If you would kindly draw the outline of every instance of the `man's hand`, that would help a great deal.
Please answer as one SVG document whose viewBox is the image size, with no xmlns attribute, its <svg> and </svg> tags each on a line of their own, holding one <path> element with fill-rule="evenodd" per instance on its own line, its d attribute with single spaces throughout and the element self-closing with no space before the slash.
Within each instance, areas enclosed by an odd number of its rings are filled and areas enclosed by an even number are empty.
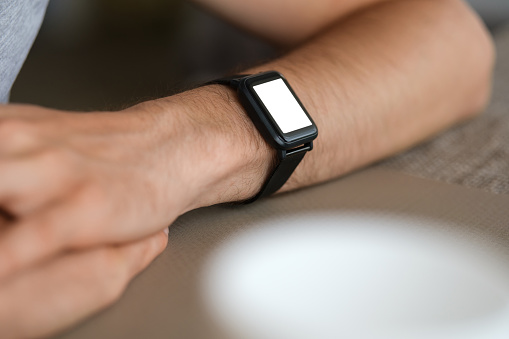
<svg viewBox="0 0 509 339">
<path fill-rule="evenodd" d="M 231 133 L 249 129 L 231 125 L 240 123 L 231 115 L 225 120 L 220 112 L 210 115 L 182 108 L 182 95 L 164 101 L 164 105 L 153 102 L 120 112 L 75 114 L 27 106 L 0 106 L 0 207 L 12 221 L 0 234 L 0 279 L 63 251 L 84 249 L 88 247 L 136 240 L 165 228 L 178 216 L 191 209 L 223 201 L 236 200 L 227 182 L 236 176 L 232 172 L 239 171 L 243 177 L 247 175 L 235 161 L 242 153 L 237 145 L 250 144 L 248 133 L 238 135 L 241 140 L 229 140 Z M 238 199 L 247 198 L 259 188 L 254 187 L 252 192 L 244 189 Z M 222 96 L 209 91 L 220 103 Z M 215 104 L 204 111 L 220 109 Z"/>
<path fill-rule="evenodd" d="M 166 247 L 167 237 L 164 231 L 129 244 L 104 246 L 66 254 L 30 270 L 14 276 L 0 284 L 0 338 L 29 338 L 50 336 L 101 309 L 109 305 L 119 298 L 130 280 L 141 271 Z"/>
</svg>

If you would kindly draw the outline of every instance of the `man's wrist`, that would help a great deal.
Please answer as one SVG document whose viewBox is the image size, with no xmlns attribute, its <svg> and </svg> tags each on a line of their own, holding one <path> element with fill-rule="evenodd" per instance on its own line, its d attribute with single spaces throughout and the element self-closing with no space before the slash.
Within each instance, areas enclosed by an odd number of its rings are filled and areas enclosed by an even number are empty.
<svg viewBox="0 0 509 339">
<path fill-rule="evenodd" d="M 274 165 L 275 155 L 274 151 L 261 136 L 241 105 L 234 90 L 222 85 L 212 85 L 199 88 L 181 95 L 185 98 L 183 110 L 195 117 L 197 116 L 202 120 L 197 131 L 207 133 L 213 145 L 210 149 L 212 157 L 207 166 L 205 186 L 200 198 L 196 202 L 198 207 L 222 203 L 247 200 L 258 193 Z"/>
<path fill-rule="evenodd" d="M 197 191 L 189 205 L 188 210 L 200 207 L 221 203 L 247 200 L 258 193 L 274 165 L 275 152 L 261 136 L 238 101 L 235 91 L 219 84 L 202 87 L 167 98 L 156 101 L 157 105 L 163 108 L 163 115 L 168 119 L 173 119 L 176 113 L 179 117 L 179 124 L 186 124 L 180 128 L 187 133 L 185 140 L 192 143 L 189 149 L 197 154 L 182 154 L 194 158 L 195 164 L 183 160 L 183 163 L 199 168 L 199 178 L 190 178 L 198 182 Z"/>
</svg>

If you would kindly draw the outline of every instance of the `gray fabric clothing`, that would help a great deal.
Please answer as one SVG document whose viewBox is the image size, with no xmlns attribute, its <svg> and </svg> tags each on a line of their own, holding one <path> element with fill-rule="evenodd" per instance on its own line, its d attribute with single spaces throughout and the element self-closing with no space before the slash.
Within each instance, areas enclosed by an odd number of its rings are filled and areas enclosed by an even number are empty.
<svg viewBox="0 0 509 339">
<path fill-rule="evenodd" d="M 49 0 L 0 0 L 0 103 L 7 103 L 10 90 L 21 68 L 36 37 L 44 16 Z"/>
</svg>

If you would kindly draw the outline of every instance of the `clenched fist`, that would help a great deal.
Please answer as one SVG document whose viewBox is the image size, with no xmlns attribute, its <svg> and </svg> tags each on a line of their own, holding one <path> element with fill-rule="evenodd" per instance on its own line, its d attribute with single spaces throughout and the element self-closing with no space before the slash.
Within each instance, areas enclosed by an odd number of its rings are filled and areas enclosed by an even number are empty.
<svg viewBox="0 0 509 339">
<path fill-rule="evenodd" d="M 70 113 L 29 106 L 8 105 L 0 107 L 0 209 L 9 224 L 0 235 L 0 279 L 63 251 L 78 250 L 94 246 L 138 240 L 165 228 L 178 216 L 191 209 L 220 202 L 246 198 L 256 193 L 257 186 L 236 184 L 236 177 L 246 178 L 249 174 L 243 155 L 249 144 L 254 144 L 256 134 L 247 132 L 251 127 L 239 111 L 237 117 L 228 116 L 216 107 L 191 111 L 184 109 L 185 94 L 164 101 L 146 103 L 121 112 L 81 113 Z M 228 104 L 223 94 L 208 90 L 210 94 L 226 107 Z M 261 185 L 265 173 L 255 166 L 251 176 L 259 176 Z"/>
<path fill-rule="evenodd" d="M 228 93 L 217 89 L 203 89 L 191 109 L 185 103 L 191 92 L 158 101 L 148 102 L 120 112 L 71 113 L 30 106 L 14 105 L 0 106 L 0 337 L 9 338 L 46 336 L 66 327 L 117 299 L 134 276 L 148 265 L 167 245 L 167 226 L 178 216 L 192 209 L 217 203 L 248 198 L 256 193 L 270 167 L 270 162 L 260 157 L 271 157 L 271 153 L 241 110 L 229 101 Z"/>
</svg>

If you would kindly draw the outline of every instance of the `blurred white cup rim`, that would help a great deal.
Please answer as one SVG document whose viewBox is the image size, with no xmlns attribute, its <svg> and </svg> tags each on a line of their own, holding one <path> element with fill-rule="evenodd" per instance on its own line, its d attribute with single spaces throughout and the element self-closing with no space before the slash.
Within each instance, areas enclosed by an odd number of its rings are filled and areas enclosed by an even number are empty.
<svg viewBox="0 0 509 339">
<path fill-rule="evenodd" d="M 386 217 L 333 213 L 328 215 L 307 215 L 269 221 L 235 237 L 216 250 L 207 264 L 202 281 L 204 301 L 211 316 L 231 338 L 263 339 L 282 338 L 346 338 L 373 339 L 390 338 L 509 339 L 509 282 L 505 259 L 463 233 L 439 231 L 449 228 L 440 221 L 405 217 Z"/>
</svg>

